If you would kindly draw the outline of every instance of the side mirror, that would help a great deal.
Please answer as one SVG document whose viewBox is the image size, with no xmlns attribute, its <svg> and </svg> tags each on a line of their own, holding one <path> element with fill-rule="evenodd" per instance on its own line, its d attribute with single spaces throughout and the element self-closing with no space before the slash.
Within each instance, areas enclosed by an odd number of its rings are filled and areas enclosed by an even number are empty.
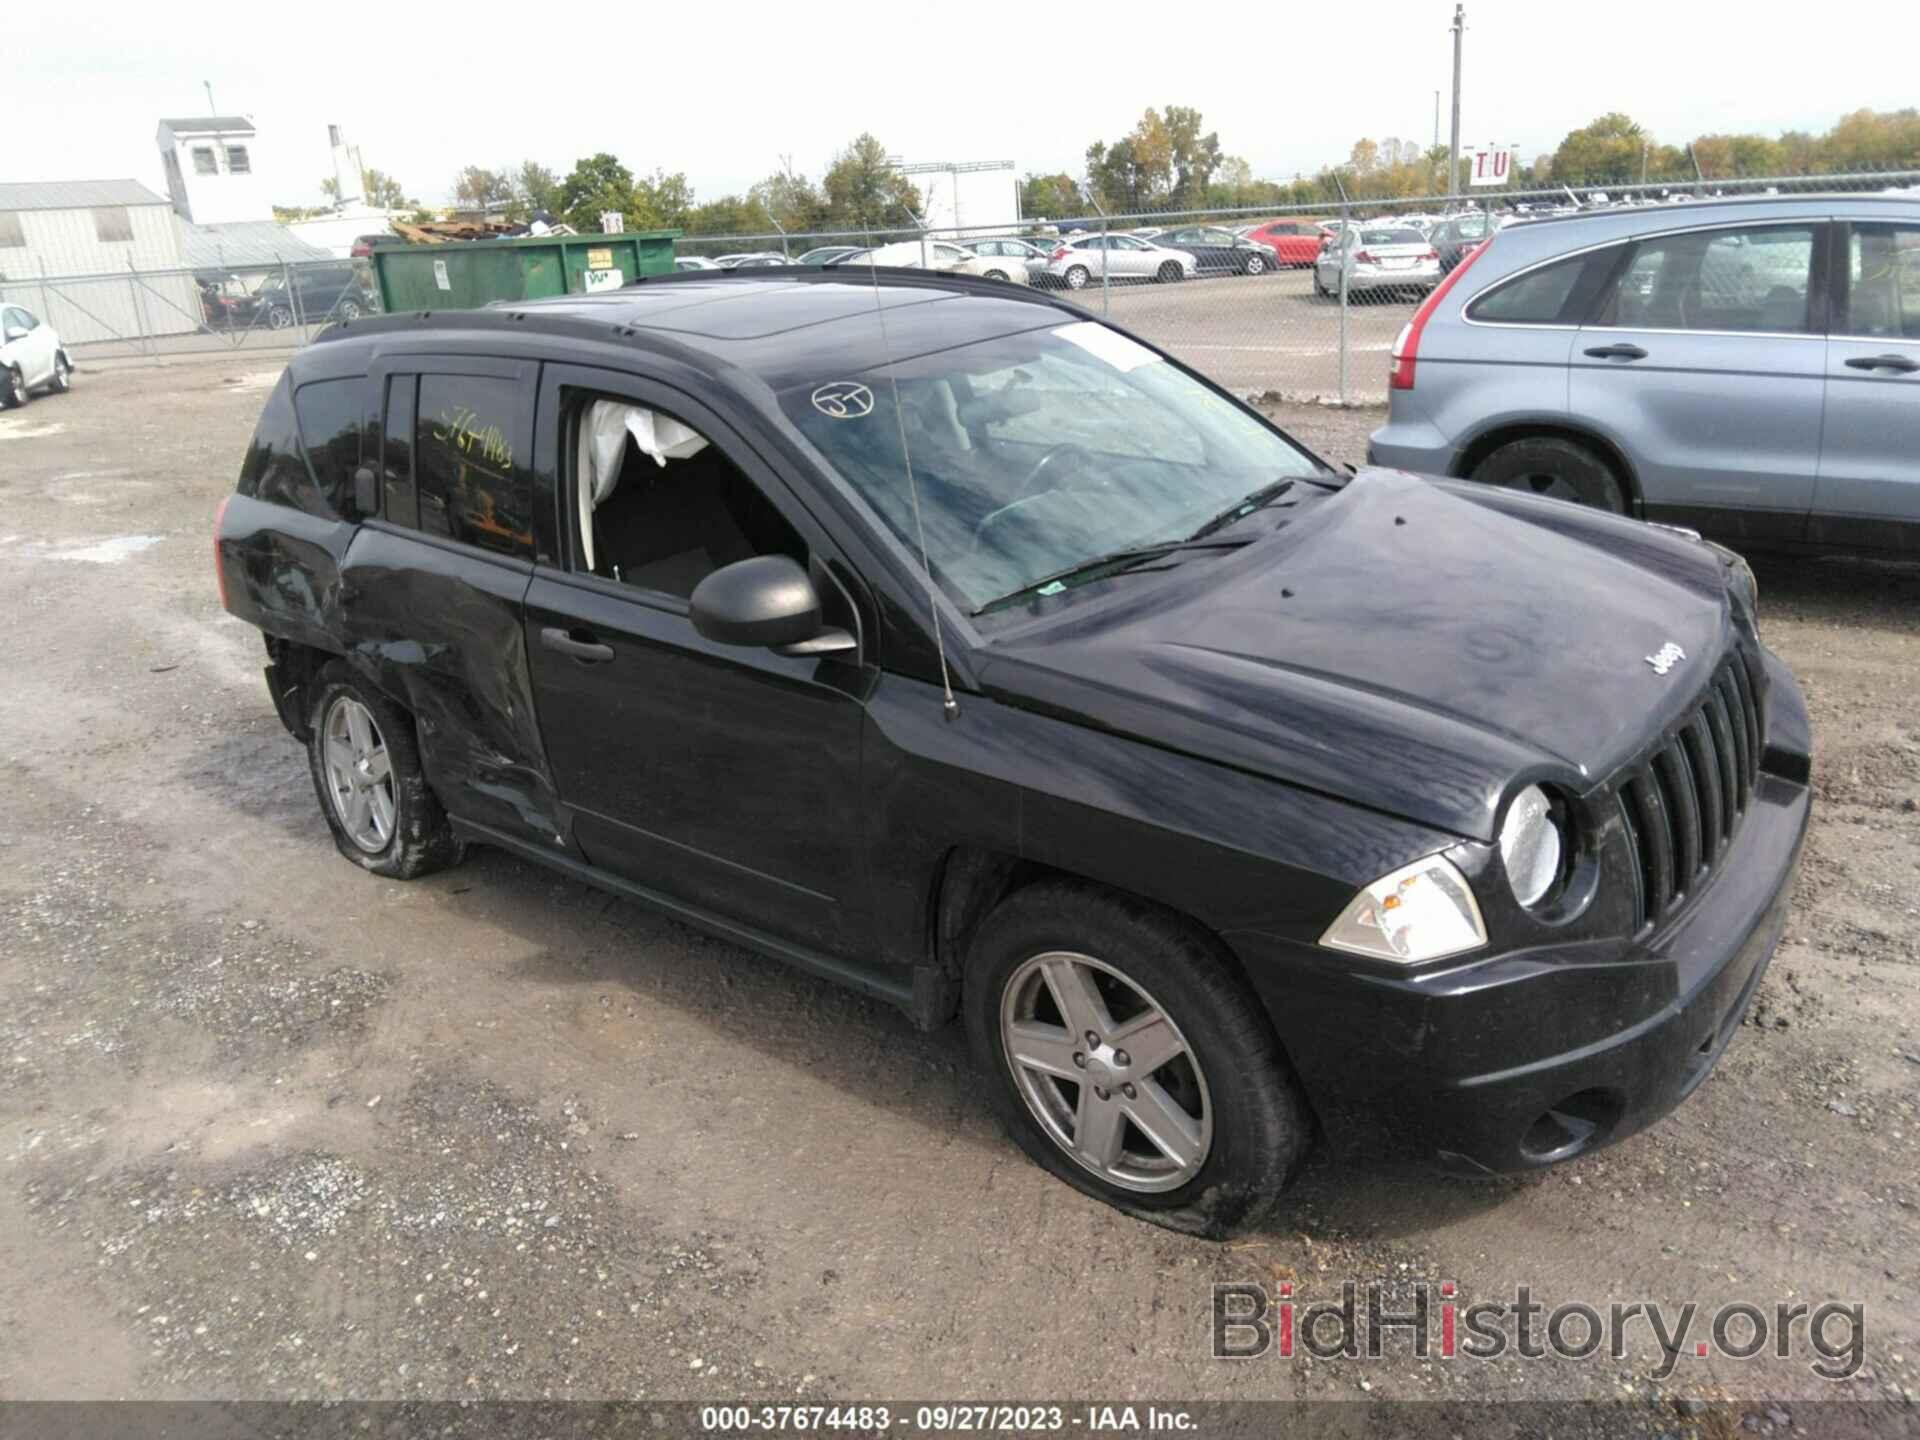
<svg viewBox="0 0 1920 1440">
<path fill-rule="evenodd" d="M 17 326 L 10 326 L 5 327 L 4 336 L 4 342 L 9 343 L 26 338 L 30 332 Z"/>
<path fill-rule="evenodd" d="M 788 556 L 756 556 L 722 567 L 704 578 L 690 596 L 690 616 L 696 631 L 709 640 L 728 645 L 771 648 L 786 655 L 820 655 L 855 649 L 856 641 L 846 631 L 823 626 L 819 594 L 805 570 Z"/>
</svg>

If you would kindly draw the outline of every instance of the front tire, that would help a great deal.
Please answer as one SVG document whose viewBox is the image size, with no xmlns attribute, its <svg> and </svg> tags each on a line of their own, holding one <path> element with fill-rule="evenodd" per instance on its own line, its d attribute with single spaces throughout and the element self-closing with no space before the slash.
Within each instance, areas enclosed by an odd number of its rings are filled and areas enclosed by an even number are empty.
<svg viewBox="0 0 1920 1440">
<path fill-rule="evenodd" d="M 1183 270 L 1179 263 L 1172 261 L 1166 261 L 1158 269 L 1155 276 L 1156 282 L 1164 284 L 1178 282 L 1183 278 Z"/>
<path fill-rule="evenodd" d="M 1624 491 L 1610 464 L 1591 448 L 1576 441 L 1554 436 L 1533 436 L 1511 441 L 1497 448 L 1475 467 L 1470 478 L 1476 481 L 1568 501 L 1615 513 L 1626 513 Z"/>
<path fill-rule="evenodd" d="M 1044 882 L 1015 893 L 985 920 L 970 949 L 962 995 L 970 1044 L 999 1117 L 1029 1156 L 1059 1179 L 1134 1216 L 1172 1229 L 1219 1238 L 1261 1216 L 1283 1189 L 1308 1149 L 1313 1131 L 1309 1111 L 1258 1000 L 1211 940 L 1158 908 L 1078 882 Z"/>
<path fill-rule="evenodd" d="M 10 367 L 0 373 L 0 408 L 11 409 L 22 407 L 28 403 L 29 393 L 22 371 L 17 367 Z"/>
<path fill-rule="evenodd" d="M 998 269 L 986 271 L 984 278 L 1004 283 L 1008 281 L 1008 277 L 1006 273 Z"/>
<path fill-rule="evenodd" d="M 347 859 L 376 874 L 397 879 L 416 879 L 458 862 L 465 852 L 438 800 L 425 781 L 412 717 L 360 680 L 343 662 L 333 661 L 320 672 L 307 719 L 310 770 L 323 813 L 338 849 Z"/>
<path fill-rule="evenodd" d="M 1269 267 L 1264 258 L 1258 255 L 1248 255 L 1245 260 L 1242 269 L 1243 273 L 1250 277 L 1264 274 Z"/>
</svg>

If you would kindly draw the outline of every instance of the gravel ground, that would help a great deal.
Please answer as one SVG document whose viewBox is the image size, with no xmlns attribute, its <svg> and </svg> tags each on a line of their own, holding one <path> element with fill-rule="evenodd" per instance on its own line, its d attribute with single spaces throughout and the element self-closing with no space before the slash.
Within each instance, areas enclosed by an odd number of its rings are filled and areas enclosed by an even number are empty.
<svg viewBox="0 0 1920 1440">
<path fill-rule="evenodd" d="M 1761 563 L 1763 633 L 1803 680 L 1815 719 L 1817 811 L 1786 940 L 1745 1027 L 1695 1097 L 1650 1133 L 1540 1176 L 1484 1185 L 1312 1165 L 1269 1230 L 1226 1247 L 1159 1232 L 1076 1195 L 1027 1163 L 993 1125 L 956 1028 L 926 1037 L 884 1008 L 493 851 L 412 886 L 367 877 L 334 855 L 298 748 L 271 715 L 255 633 L 220 612 L 209 571 L 209 526 L 273 375 L 227 363 L 82 373 L 74 393 L 0 418 L 0 601 L 17 620 L 0 705 L 0 1310 L 0 1393 L 10 1397 L 773 1397 L 1585 1398 L 1623 1400 L 1629 1430 L 1697 1429 L 1684 1404 L 1730 1396 L 1757 1430 L 1808 1430 L 1812 1401 L 1841 1397 L 1908 1403 L 1920 1382 L 1916 1280 L 1920 1072 L 1920 814 L 1920 566 L 1845 561 Z M 1294 1284 L 1305 1300 L 1380 1279 L 1455 1283 L 1462 1300 L 1513 1293 L 1592 1301 L 1852 1300 L 1866 1306 L 1864 1364 L 1836 1384 L 1794 1359 L 1681 1358 L 1666 1378 L 1644 1329 L 1621 1359 L 1438 1363 L 1393 1342 L 1379 1361 L 1211 1360 L 1209 1285 L 1222 1279 Z M 1358 460 L 1378 412 L 1282 407 L 1282 418 L 1331 458 Z"/>
</svg>

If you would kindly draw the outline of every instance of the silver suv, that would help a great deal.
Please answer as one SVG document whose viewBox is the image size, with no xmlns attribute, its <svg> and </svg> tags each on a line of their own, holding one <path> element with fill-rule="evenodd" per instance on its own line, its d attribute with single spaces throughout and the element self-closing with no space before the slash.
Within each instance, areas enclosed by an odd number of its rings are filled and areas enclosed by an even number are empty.
<svg viewBox="0 0 1920 1440">
<path fill-rule="evenodd" d="M 1687 525 L 1737 542 L 1920 551 L 1920 203 L 1910 198 L 1830 195 L 1708 202 L 1564 217 L 1510 226 L 1465 258 L 1402 331 L 1392 358 L 1389 422 L 1370 437 L 1372 463 L 1483 481 Z"/>
</svg>

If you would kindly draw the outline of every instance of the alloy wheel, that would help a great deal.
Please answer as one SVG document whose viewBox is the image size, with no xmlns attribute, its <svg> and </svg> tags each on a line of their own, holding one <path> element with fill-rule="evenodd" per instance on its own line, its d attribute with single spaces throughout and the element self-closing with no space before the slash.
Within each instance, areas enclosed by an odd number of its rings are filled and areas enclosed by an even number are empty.
<svg viewBox="0 0 1920 1440">
<path fill-rule="evenodd" d="M 1016 1088 L 1042 1130 L 1077 1163 L 1114 1186 L 1138 1192 L 1164 1192 L 1190 1182 L 1204 1166 L 1211 1148 L 1213 1117 L 1207 1084 L 1195 1054 L 1176 1024 L 1154 998 L 1109 963 L 1073 952 L 1047 952 L 1029 958 L 1014 971 L 1002 993 L 1000 1016 L 1002 1046 Z"/>
<path fill-rule="evenodd" d="M 330 800 L 338 823 L 356 847 L 370 854 L 379 854 L 391 841 L 397 811 L 390 756 L 370 709 L 350 695 L 340 695 L 328 710 L 323 727 L 322 750 Z"/>
</svg>

